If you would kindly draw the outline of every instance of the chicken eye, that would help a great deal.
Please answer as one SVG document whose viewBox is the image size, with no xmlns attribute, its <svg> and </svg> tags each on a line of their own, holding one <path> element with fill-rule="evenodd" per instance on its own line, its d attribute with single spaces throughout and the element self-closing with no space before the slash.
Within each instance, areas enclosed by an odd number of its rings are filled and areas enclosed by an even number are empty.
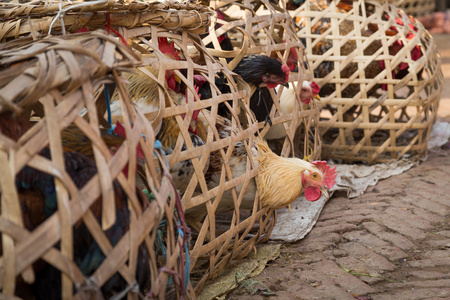
<svg viewBox="0 0 450 300">
<path fill-rule="evenodd" d="M 312 176 L 313 179 L 318 179 L 318 174 L 317 173 L 313 173 Z"/>
</svg>

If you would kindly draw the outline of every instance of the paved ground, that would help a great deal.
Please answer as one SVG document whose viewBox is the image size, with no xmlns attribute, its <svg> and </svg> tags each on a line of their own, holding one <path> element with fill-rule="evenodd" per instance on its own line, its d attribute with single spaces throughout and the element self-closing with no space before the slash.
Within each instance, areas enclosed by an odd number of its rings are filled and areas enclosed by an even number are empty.
<svg viewBox="0 0 450 300">
<path fill-rule="evenodd" d="M 275 296 L 251 295 L 242 287 L 229 295 L 229 299 L 356 299 L 364 300 L 405 299 L 450 299 L 450 148 L 446 147 L 439 153 L 430 153 L 427 161 L 403 174 L 380 182 L 359 198 L 347 199 L 343 194 L 335 196 L 327 203 L 316 225 L 306 238 L 297 243 L 283 246 L 280 258 L 269 264 L 263 272 L 255 278 L 261 290 L 267 287 Z M 435 37 L 443 57 L 443 67 L 446 78 L 442 95 L 439 115 L 450 120 L 450 35 L 443 35 Z"/>
</svg>

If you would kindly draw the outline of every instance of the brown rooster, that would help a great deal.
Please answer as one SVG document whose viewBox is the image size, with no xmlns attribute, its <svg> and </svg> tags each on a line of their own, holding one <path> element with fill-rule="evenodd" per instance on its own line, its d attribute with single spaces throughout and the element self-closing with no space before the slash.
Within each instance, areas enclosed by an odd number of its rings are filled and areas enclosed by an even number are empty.
<svg viewBox="0 0 450 300">
<path fill-rule="evenodd" d="M 72 151 L 80 153 L 84 155 L 93 160 L 95 159 L 91 140 L 76 126 L 71 125 L 61 131 L 61 139 L 63 147 L 65 151 Z M 103 128 L 100 128 L 101 137 L 112 154 L 116 152 L 125 140 L 125 131 L 122 125 L 117 121 L 113 131 L 108 130 Z M 144 155 L 139 145 L 138 144 L 136 152 L 138 163 L 142 164 L 144 159 Z"/>
<path fill-rule="evenodd" d="M 336 177 L 335 168 L 330 168 L 325 161 L 314 161 L 310 163 L 304 160 L 297 158 L 287 158 L 281 157 L 272 152 L 265 141 L 256 138 L 256 145 L 258 152 L 259 171 L 256 179 L 257 187 L 263 207 L 266 206 L 273 208 L 280 208 L 284 206 L 288 206 L 304 191 L 305 198 L 309 201 L 316 201 L 321 197 L 322 193 L 328 198 L 329 196 L 327 190 L 334 186 Z"/>
<path fill-rule="evenodd" d="M 132 99 L 139 99 L 137 104 L 143 113 L 154 112 L 159 110 L 158 84 L 142 73 L 131 73 L 126 75 L 131 84 L 128 87 L 128 92 Z M 156 137 L 162 144 L 162 150 L 168 155 L 172 154 L 177 146 L 180 133 L 180 127 L 175 116 L 164 117 L 159 127 L 159 131 Z M 171 175 L 177 189 L 183 194 L 188 185 L 194 172 L 194 167 L 191 160 L 190 159 L 177 162 L 170 168 Z M 205 144 L 201 136 L 206 140 L 206 130 L 203 122 L 198 122 L 199 111 L 193 111 L 188 129 L 189 136 L 194 147 L 201 146 Z M 165 99 L 165 103 L 166 107 L 171 107 L 169 96 L 175 105 L 183 105 L 187 102 L 185 94 L 175 92 L 171 89 L 167 89 L 167 93 Z M 186 142 L 182 141 L 181 147 L 181 151 L 187 150 Z M 182 118 L 185 118 L 185 114 L 181 114 Z"/>
<path fill-rule="evenodd" d="M 57 210 L 57 202 L 55 185 L 53 176 L 36 169 L 26 166 L 16 175 L 15 182 L 22 210 L 22 216 L 27 230 L 33 230 Z M 87 278 L 100 266 L 105 256 L 91 235 L 83 222 L 77 222 L 73 229 L 74 239 L 74 261 Z M 48 265 L 37 263 L 35 270 L 37 274 L 35 281 L 31 287 L 36 299 L 61 299 L 61 278 L 60 271 Z M 85 155 L 75 152 L 63 152 L 65 170 L 71 178 L 78 189 L 82 188 L 91 178 L 97 174 L 97 169 L 95 163 Z M 127 196 L 118 183 L 114 181 L 113 185 L 116 205 L 116 221 L 105 233 L 111 244 L 115 245 L 128 230 L 130 219 Z M 1 113 L 0 118 L 0 131 L 5 136 L 16 141 L 33 125 L 26 117 L 15 117 L 9 113 Z M 138 262 L 139 276 L 137 280 L 142 292 L 149 289 L 149 274 L 148 261 L 149 257 L 145 247 L 140 247 Z M 116 273 L 102 288 L 105 296 L 110 297 L 115 293 L 122 291 L 128 284 Z M 100 197 L 90 208 L 99 222 L 101 222 L 102 202 Z M 142 193 L 136 188 L 136 193 L 143 209 L 146 200 Z M 39 155 L 50 160 L 51 154 L 49 148 L 44 148 Z"/>
<path fill-rule="evenodd" d="M 160 103 L 160 85 L 144 73 L 151 72 L 156 78 L 159 71 L 150 66 L 146 66 L 144 70 L 135 70 L 135 72 L 124 72 L 123 75 L 129 83 L 127 86 L 127 91 L 132 100 L 144 114 L 159 112 L 161 104 L 167 108 L 186 104 L 188 90 L 183 91 L 178 78 L 173 70 L 167 70 L 165 76 L 165 87 L 164 104 Z M 157 127 L 157 139 L 161 142 L 163 151 L 169 155 L 173 153 L 176 147 L 181 147 L 181 151 L 187 150 L 186 143 L 178 144 L 180 133 L 180 128 L 175 116 L 164 117 L 161 123 Z M 189 183 L 194 172 L 194 168 L 191 159 L 177 162 L 170 169 L 171 176 L 178 190 L 183 193 Z M 196 147 L 204 145 L 204 141 L 200 136 L 206 138 L 206 131 L 203 122 L 198 122 L 199 111 L 194 111 L 191 117 L 188 130 L 192 143 Z M 173 43 L 169 43 L 167 38 L 158 38 L 159 49 L 170 58 L 178 61 L 180 57 Z M 113 94 L 111 106 L 112 115 L 117 117 L 121 115 L 117 91 Z M 185 113 L 181 117 L 186 118 Z"/>
</svg>

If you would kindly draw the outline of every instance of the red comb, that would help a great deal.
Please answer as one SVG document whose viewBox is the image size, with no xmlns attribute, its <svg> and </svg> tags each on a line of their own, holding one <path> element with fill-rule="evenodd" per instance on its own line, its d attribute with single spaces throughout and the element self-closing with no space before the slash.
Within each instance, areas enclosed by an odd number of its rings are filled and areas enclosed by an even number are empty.
<svg viewBox="0 0 450 300">
<path fill-rule="evenodd" d="M 200 75 L 196 74 L 198 75 L 194 75 L 194 82 L 196 86 L 201 87 L 207 82 L 206 78 L 204 76 Z"/>
<path fill-rule="evenodd" d="M 159 50 L 163 53 L 167 55 L 171 58 L 175 60 L 180 60 L 180 58 L 178 54 L 178 52 L 175 48 L 175 44 L 172 42 L 173 43 L 169 43 L 168 39 L 165 37 L 160 37 L 159 39 L 158 37 Z"/>
<path fill-rule="evenodd" d="M 296 52 L 294 47 L 292 47 L 291 49 L 290 47 L 290 52 L 288 53 L 290 53 L 289 57 L 291 57 L 293 59 L 297 60 L 298 58 L 297 52 Z"/>
<path fill-rule="evenodd" d="M 223 13 L 218 9 L 216 9 L 216 11 L 218 19 L 223 20 L 225 20 L 225 17 Z"/>
<path fill-rule="evenodd" d="M 319 94 L 320 90 L 320 87 L 313 81 L 314 82 L 310 82 L 312 83 L 310 84 L 312 92 L 316 95 Z"/>
<path fill-rule="evenodd" d="M 117 121 L 115 126 L 114 131 L 117 135 L 125 138 L 126 136 L 125 129 L 123 125 L 118 121 Z M 136 153 L 138 158 L 141 159 L 145 159 L 145 157 L 142 149 L 140 145 L 138 144 Z"/>
<path fill-rule="evenodd" d="M 194 84 L 194 89 L 195 87 L 196 92 L 198 95 L 201 100 L 201 93 L 199 93 L 199 91 L 200 87 Z M 196 99 L 193 100 L 196 101 Z"/>
<path fill-rule="evenodd" d="M 316 166 L 323 174 L 324 176 L 323 180 L 325 184 L 328 189 L 332 188 L 336 182 L 335 179 L 337 175 L 335 171 L 336 167 L 332 168 L 331 169 L 329 165 L 327 165 L 326 161 L 313 161 L 312 164 Z"/>
<path fill-rule="evenodd" d="M 192 120 L 197 120 L 198 119 L 199 111 L 200 110 L 196 110 L 194 112 L 193 111 Z"/>
<path fill-rule="evenodd" d="M 285 81 L 288 82 L 289 78 L 290 68 L 286 65 L 282 65 L 282 69 L 285 75 Z"/>
<path fill-rule="evenodd" d="M 199 110 L 195 110 L 192 115 L 192 120 L 197 120 L 199 114 Z M 200 99 L 201 97 L 201 93 L 200 95 L 199 90 L 200 88 L 196 85 L 194 83 L 194 87 L 199 97 Z M 186 99 L 186 103 L 188 103 L 187 97 L 188 89 L 186 89 L 185 94 Z M 184 118 L 186 114 L 185 113 L 179 114 Z M 197 100 L 194 96 L 194 102 L 198 101 Z"/>
<path fill-rule="evenodd" d="M 114 132 L 118 135 L 122 137 L 126 137 L 125 129 L 122 124 L 118 121 L 117 120 L 114 130 Z"/>
</svg>

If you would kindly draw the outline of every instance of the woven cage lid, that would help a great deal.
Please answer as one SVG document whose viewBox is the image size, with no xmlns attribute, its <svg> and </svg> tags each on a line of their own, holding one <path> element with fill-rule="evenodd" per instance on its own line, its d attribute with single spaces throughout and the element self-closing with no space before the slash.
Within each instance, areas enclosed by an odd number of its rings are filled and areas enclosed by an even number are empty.
<svg viewBox="0 0 450 300">
<path fill-rule="evenodd" d="M 29 34 L 68 33 L 74 33 L 78 31 L 105 29 L 115 32 L 113 28 L 119 27 L 134 28 L 142 26 L 155 25 L 168 30 L 184 30 L 192 32 L 203 33 L 207 32 L 210 20 L 214 13 L 211 8 L 198 4 L 193 4 L 189 2 L 167 1 L 148 1 L 144 2 L 136 1 L 105 0 L 105 1 L 70 2 L 48 1 L 40 1 L 22 4 L 16 3 L 0 3 L 0 16 L 4 21 L 0 27 L 0 41 L 15 38 Z"/>
</svg>

